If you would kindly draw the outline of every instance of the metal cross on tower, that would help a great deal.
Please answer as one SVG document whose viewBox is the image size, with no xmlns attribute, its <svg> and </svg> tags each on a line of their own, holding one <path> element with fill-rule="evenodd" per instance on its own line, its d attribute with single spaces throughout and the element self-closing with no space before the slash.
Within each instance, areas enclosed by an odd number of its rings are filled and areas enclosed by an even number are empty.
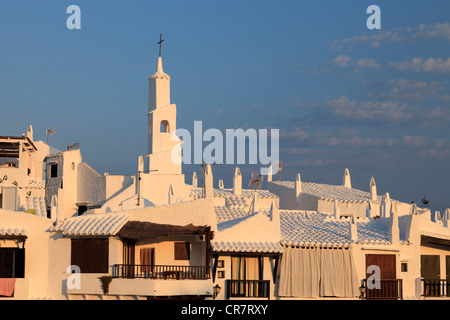
<svg viewBox="0 0 450 320">
<path fill-rule="evenodd" d="M 161 44 L 164 40 L 162 38 L 162 34 L 160 34 L 160 41 L 156 44 L 159 44 L 159 57 L 161 57 Z"/>
</svg>

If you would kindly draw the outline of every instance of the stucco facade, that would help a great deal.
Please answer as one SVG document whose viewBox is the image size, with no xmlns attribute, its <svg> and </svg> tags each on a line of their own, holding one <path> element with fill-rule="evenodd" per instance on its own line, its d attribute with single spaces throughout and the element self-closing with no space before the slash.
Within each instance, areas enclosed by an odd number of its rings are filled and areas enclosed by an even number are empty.
<svg viewBox="0 0 450 320">
<path fill-rule="evenodd" d="M 148 155 L 139 155 L 134 176 L 100 174 L 83 161 L 80 149 L 58 152 L 42 142 L 33 142 L 32 129 L 22 137 L 16 137 L 13 144 L 3 141 L 15 154 L 0 154 L 0 188 L 2 199 L 0 210 L 0 270 L 9 283 L 15 278 L 13 294 L 0 299 L 147 299 L 163 298 L 234 299 L 238 298 L 261 299 L 357 299 L 370 297 L 368 285 L 371 275 L 368 268 L 373 261 L 389 261 L 389 266 L 381 266 L 381 282 L 394 285 L 395 293 L 390 299 L 422 299 L 432 284 L 422 279 L 424 269 L 436 270 L 424 264 L 423 256 L 438 256 L 439 278 L 446 281 L 448 267 L 446 263 L 450 247 L 449 211 L 432 220 L 430 211 L 391 199 L 389 194 L 377 195 L 375 181 L 371 178 L 367 191 L 352 189 L 349 170 L 345 169 L 342 185 L 336 186 L 301 181 L 299 173 L 295 181 L 273 181 L 269 176 L 267 189 L 244 189 L 239 167 L 233 171 L 233 188 L 225 189 L 222 182 L 215 181 L 212 165 L 204 167 L 204 186 L 198 187 L 197 175 L 193 175 L 192 184 L 186 183 L 181 164 L 175 161 L 180 140 L 172 135 L 176 128 L 176 105 L 170 102 L 170 77 L 162 71 L 162 60 L 159 56 L 155 73 L 149 77 L 148 132 Z M 326 291 L 307 292 L 298 288 L 314 271 L 293 267 L 299 260 L 309 264 L 320 263 L 321 273 L 315 278 L 327 283 Z M 343 281 L 347 290 L 329 280 L 329 274 L 337 270 L 335 264 L 324 259 L 335 259 L 350 277 Z M 104 294 L 100 277 L 111 276 L 110 293 Z M 366 291 L 366 296 L 360 296 L 359 288 Z M 213 292 L 220 288 L 217 298 Z M 340 292 L 333 296 L 330 291 Z"/>
</svg>

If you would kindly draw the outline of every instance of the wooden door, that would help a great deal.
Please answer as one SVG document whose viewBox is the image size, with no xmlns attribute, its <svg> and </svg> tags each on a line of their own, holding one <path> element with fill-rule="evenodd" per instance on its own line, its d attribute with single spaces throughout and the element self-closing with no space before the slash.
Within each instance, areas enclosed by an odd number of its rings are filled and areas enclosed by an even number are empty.
<svg viewBox="0 0 450 320">
<path fill-rule="evenodd" d="M 438 255 L 422 255 L 421 258 L 421 275 L 426 281 L 426 279 L 435 280 L 440 279 L 440 256 Z"/>
<path fill-rule="evenodd" d="M 424 296 L 440 296 L 440 255 L 421 255 L 421 276 L 424 280 Z"/>
<path fill-rule="evenodd" d="M 379 287 L 371 289 L 367 288 L 366 291 L 366 295 L 367 299 L 396 299 L 401 298 L 401 290 L 399 287 L 399 283 L 396 279 L 396 255 L 392 254 L 367 254 L 366 257 L 366 270 L 368 270 L 369 266 L 375 266 L 379 267 L 380 275 L 380 280 Z M 374 274 L 372 272 L 366 274 L 366 278 L 368 278 Z"/>
<path fill-rule="evenodd" d="M 140 249 L 140 263 L 143 274 L 145 278 L 150 277 L 152 276 L 152 272 L 154 261 L 154 248 L 144 248 Z"/>
<path fill-rule="evenodd" d="M 135 240 L 128 239 L 124 239 L 123 242 L 123 258 L 122 275 L 126 278 L 134 278 L 135 276 Z"/>
<path fill-rule="evenodd" d="M 450 257 L 448 254 L 446 257 L 446 279 L 448 283 L 450 280 Z"/>
</svg>

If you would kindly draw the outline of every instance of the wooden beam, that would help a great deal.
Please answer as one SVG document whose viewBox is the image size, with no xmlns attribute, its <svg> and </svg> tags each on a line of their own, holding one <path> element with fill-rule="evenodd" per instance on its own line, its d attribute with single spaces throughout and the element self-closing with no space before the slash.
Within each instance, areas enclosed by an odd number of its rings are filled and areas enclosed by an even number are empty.
<svg viewBox="0 0 450 320">
<path fill-rule="evenodd" d="M 273 271 L 273 282 L 275 285 L 276 281 L 276 278 L 278 269 L 279 259 L 280 255 L 278 255 L 274 257 L 275 263 Z"/>
<path fill-rule="evenodd" d="M 443 239 L 430 236 L 422 235 L 421 238 L 421 244 L 437 244 L 441 245 L 448 246 L 450 247 L 450 240 L 448 239 Z"/>
<path fill-rule="evenodd" d="M 266 257 L 277 256 L 281 253 L 277 252 L 239 252 L 221 251 L 215 251 L 214 254 L 218 254 L 222 256 L 238 256 L 255 257 L 262 256 Z"/>
<path fill-rule="evenodd" d="M 219 254 L 215 253 L 213 254 L 214 260 L 213 265 L 212 276 L 213 284 L 215 281 L 216 271 L 217 269 Z"/>
</svg>

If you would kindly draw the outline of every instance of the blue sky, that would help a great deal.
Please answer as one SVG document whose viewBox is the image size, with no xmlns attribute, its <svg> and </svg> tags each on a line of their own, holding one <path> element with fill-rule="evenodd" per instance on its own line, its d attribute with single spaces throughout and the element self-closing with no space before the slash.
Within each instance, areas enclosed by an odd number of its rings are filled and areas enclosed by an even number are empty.
<svg viewBox="0 0 450 320">
<path fill-rule="evenodd" d="M 171 77 L 171 101 L 177 104 L 179 128 L 191 129 L 195 120 L 202 120 L 204 128 L 278 128 L 280 132 L 280 157 L 284 164 L 281 177 L 292 180 L 299 171 L 303 180 L 340 185 L 345 168 L 349 168 L 353 186 L 368 191 L 370 177 L 375 177 L 379 193 L 389 192 L 393 199 L 419 202 L 426 195 L 434 210 L 450 204 L 450 93 L 449 89 L 450 61 L 450 1 L 185 1 L 20 1 L 0 0 L 0 135 L 20 135 L 32 123 L 36 139 L 45 140 L 46 127 L 54 127 L 57 132 L 50 144 L 61 150 L 76 142 L 81 144 L 83 159 L 100 173 L 135 174 L 138 155 L 146 153 L 148 76 L 155 71 L 160 32 L 165 40 L 162 47 L 164 69 Z M 81 8 L 81 30 L 68 30 L 66 8 L 73 3 Z M 368 30 L 366 8 L 373 3 L 381 8 L 381 30 Z M 225 187 L 230 187 L 234 166 L 214 166 L 215 177 L 224 179 Z M 193 170 L 200 172 L 198 164 L 184 167 L 188 183 Z M 257 167 L 243 166 L 244 184 Z"/>
</svg>

